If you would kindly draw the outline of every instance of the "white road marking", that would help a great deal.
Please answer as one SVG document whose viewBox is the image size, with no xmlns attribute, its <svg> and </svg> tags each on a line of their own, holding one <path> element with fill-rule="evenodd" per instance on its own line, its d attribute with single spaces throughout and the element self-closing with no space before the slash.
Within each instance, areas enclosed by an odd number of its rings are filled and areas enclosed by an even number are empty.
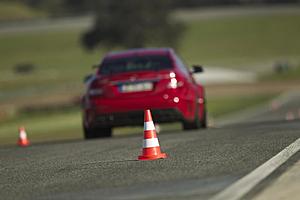
<svg viewBox="0 0 300 200">
<path fill-rule="evenodd" d="M 210 199 L 212 200 L 237 200 L 241 198 L 250 191 L 259 183 L 274 171 L 285 162 L 292 156 L 300 150 L 300 138 L 297 139 L 297 140 L 292 143 L 287 147 L 272 158 L 257 168 L 256 169 L 234 183 L 227 188 Z"/>
</svg>

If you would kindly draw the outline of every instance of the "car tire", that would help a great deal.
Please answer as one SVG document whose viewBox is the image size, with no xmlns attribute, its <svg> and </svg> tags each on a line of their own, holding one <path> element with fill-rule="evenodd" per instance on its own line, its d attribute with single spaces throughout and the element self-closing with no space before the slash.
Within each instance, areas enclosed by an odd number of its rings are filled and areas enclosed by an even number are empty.
<svg viewBox="0 0 300 200">
<path fill-rule="evenodd" d="M 84 138 L 87 139 L 93 139 L 98 138 L 111 137 L 112 135 L 112 127 L 100 127 L 90 128 L 84 127 Z"/>
<path fill-rule="evenodd" d="M 207 114 L 206 107 L 204 104 L 203 118 L 201 121 L 201 127 L 203 128 L 207 128 Z"/>
<path fill-rule="evenodd" d="M 195 120 L 191 122 L 185 121 L 183 123 L 183 129 L 186 130 L 190 130 L 199 129 L 201 125 L 200 121 L 198 119 L 199 118 L 195 119 Z"/>
<path fill-rule="evenodd" d="M 188 130 L 199 129 L 201 125 L 201 121 L 199 120 L 198 111 L 198 107 L 196 113 L 195 111 L 195 116 L 194 120 L 190 122 L 191 121 L 188 121 L 184 120 L 183 123 L 183 128 L 184 130 Z"/>
<path fill-rule="evenodd" d="M 199 116 L 198 115 L 199 111 L 198 110 L 200 108 L 197 108 L 197 111 L 195 117 L 194 121 L 190 122 L 188 121 L 184 121 L 183 124 L 183 129 L 186 130 L 190 130 L 202 128 L 207 128 L 207 116 L 206 107 L 204 104 L 203 119 L 201 120 L 199 120 Z"/>
</svg>

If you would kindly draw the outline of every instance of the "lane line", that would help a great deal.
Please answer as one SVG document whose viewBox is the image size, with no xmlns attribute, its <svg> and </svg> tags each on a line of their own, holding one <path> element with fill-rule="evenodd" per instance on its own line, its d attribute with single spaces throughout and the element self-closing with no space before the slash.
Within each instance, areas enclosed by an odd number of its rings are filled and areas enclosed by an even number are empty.
<svg viewBox="0 0 300 200">
<path fill-rule="evenodd" d="M 297 139 L 297 140 L 292 143 L 276 155 L 260 166 L 248 174 L 231 185 L 227 188 L 211 198 L 210 200 L 237 200 L 241 198 L 250 191 L 259 183 L 274 171 L 285 162 L 292 156 L 300 150 L 300 138 Z"/>
</svg>

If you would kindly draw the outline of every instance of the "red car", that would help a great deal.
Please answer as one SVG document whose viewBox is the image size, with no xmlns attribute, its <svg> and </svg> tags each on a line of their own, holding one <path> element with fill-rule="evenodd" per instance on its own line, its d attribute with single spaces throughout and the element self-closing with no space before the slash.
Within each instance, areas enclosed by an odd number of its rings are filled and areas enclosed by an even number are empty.
<svg viewBox="0 0 300 200">
<path fill-rule="evenodd" d="M 157 123 L 181 121 L 184 129 L 197 129 L 201 127 L 206 128 L 206 113 L 204 87 L 196 82 L 191 74 L 204 71 L 201 66 L 194 66 L 191 72 L 171 48 L 159 48 L 155 49 L 135 49 L 119 52 L 114 52 L 107 54 L 97 68 L 97 72 L 87 82 L 87 90 L 82 99 L 84 135 L 86 139 L 112 136 L 112 127 L 135 125 L 143 125 L 143 114 L 145 109 L 151 109 L 153 117 Z"/>
</svg>

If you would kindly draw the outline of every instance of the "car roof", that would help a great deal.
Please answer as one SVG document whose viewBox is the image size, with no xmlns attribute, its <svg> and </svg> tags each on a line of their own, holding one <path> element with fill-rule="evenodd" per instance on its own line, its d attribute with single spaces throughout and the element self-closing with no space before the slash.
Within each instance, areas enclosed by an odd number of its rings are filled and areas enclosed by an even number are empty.
<svg viewBox="0 0 300 200">
<path fill-rule="evenodd" d="M 121 51 L 116 51 L 108 53 L 104 58 L 104 60 L 108 60 L 113 59 L 130 57 L 137 56 L 154 55 L 171 55 L 169 54 L 173 52 L 173 49 L 171 48 L 141 48 L 137 49 L 132 49 Z"/>
</svg>

